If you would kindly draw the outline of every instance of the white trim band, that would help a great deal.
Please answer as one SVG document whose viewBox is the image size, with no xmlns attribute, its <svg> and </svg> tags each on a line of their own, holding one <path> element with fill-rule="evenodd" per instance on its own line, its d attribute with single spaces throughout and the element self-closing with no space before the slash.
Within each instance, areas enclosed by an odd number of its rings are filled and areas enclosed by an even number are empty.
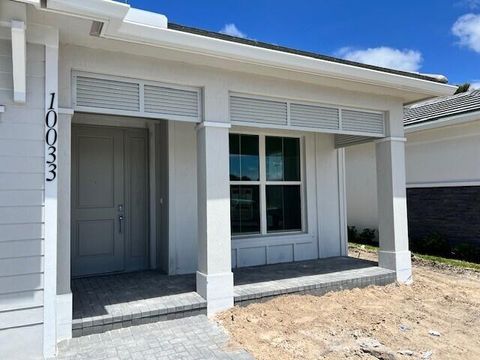
<svg viewBox="0 0 480 360">
<path fill-rule="evenodd" d="M 459 187 L 476 186 L 480 186 L 480 180 L 468 180 L 464 181 L 456 181 L 434 182 L 427 182 L 411 183 L 407 183 L 406 186 L 408 188 L 423 188 L 446 187 Z"/>
<path fill-rule="evenodd" d="M 388 142 L 405 142 L 408 140 L 404 137 L 386 137 L 374 141 L 374 143 L 378 143 L 390 141 Z"/>
<path fill-rule="evenodd" d="M 74 110 L 70 108 L 58 108 L 58 114 L 67 115 L 72 115 L 74 114 Z"/>
<path fill-rule="evenodd" d="M 201 129 L 205 127 L 209 127 L 226 128 L 231 128 L 231 124 L 229 123 L 218 122 L 208 121 L 204 121 L 199 123 L 198 123 L 196 127 L 197 130 Z"/>
</svg>

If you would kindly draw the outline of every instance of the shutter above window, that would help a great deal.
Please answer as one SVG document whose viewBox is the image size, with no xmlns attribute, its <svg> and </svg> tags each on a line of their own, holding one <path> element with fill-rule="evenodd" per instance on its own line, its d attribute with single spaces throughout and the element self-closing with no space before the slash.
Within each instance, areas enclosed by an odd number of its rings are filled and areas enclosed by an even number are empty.
<svg viewBox="0 0 480 360">
<path fill-rule="evenodd" d="M 370 133 L 382 135 L 384 134 L 384 117 L 382 113 L 377 113 L 342 109 L 341 114 L 341 122 L 342 124 L 341 129 L 345 131 L 360 132 L 366 133 Z"/>
<path fill-rule="evenodd" d="M 253 123 L 277 125 L 287 125 L 287 103 L 283 102 L 260 99 L 255 99 L 236 96 L 230 96 L 230 114 L 232 123 Z"/>
<path fill-rule="evenodd" d="M 290 124 L 294 126 L 312 128 L 326 129 L 339 130 L 339 108 L 334 108 L 310 105 L 296 104 L 292 103 L 290 106 Z"/>
<path fill-rule="evenodd" d="M 83 76 L 77 76 L 76 80 L 76 106 L 96 108 L 123 110 L 126 111 L 139 111 L 140 107 L 140 97 L 139 84 L 128 82 Z"/>
</svg>

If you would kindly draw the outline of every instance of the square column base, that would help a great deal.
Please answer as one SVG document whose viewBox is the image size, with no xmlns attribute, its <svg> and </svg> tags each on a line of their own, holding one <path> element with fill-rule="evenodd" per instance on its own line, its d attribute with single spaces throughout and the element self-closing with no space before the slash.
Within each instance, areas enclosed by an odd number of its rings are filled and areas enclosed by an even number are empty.
<svg viewBox="0 0 480 360">
<path fill-rule="evenodd" d="M 73 304 L 73 298 L 72 293 L 65 294 L 57 295 L 56 306 L 57 304 L 57 312 L 56 316 L 57 324 L 57 343 L 63 340 L 72 339 L 72 326 Z"/>
<path fill-rule="evenodd" d="M 231 308 L 234 304 L 233 289 L 233 273 L 231 272 L 212 274 L 207 275 L 197 270 L 196 277 L 196 285 L 197 293 L 207 301 L 207 315 L 209 316 L 221 311 Z"/>
<path fill-rule="evenodd" d="M 396 278 L 399 283 L 410 284 L 413 280 L 412 273 L 411 256 L 411 252 L 407 250 L 405 251 L 389 251 L 379 250 L 378 254 L 380 267 L 396 271 Z"/>
</svg>

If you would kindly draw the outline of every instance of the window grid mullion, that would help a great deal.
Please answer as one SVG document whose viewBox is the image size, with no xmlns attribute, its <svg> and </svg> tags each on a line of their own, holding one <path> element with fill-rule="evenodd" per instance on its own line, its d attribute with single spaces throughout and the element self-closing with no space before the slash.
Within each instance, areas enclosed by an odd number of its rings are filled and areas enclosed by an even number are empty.
<svg viewBox="0 0 480 360">
<path fill-rule="evenodd" d="M 259 157 L 260 179 L 260 220 L 261 224 L 260 229 L 260 233 L 263 235 L 267 234 L 267 228 L 266 193 L 266 158 L 265 139 L 265 135 L 259 135 Z"/>
</svg>

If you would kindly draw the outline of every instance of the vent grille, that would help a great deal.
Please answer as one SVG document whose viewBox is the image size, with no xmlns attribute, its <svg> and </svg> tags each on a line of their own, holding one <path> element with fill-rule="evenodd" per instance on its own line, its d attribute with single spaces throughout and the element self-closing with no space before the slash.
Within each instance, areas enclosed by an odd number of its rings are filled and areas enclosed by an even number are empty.
<svg viewBox="0 0 480 360">
<path fill-rule="evenodd" d="M 231 96 L 230 101 L 230 113 L 232 122 L 243 123 L 254 123 L 280 125 L 287 125 L 287 103 L 260 99 L 247 98 L 235 96 Z"/>
<path fill-rule="evenodd" d="M 296 104 L 290 104 L 290 122 L 292 126 L 326 129 L 338 130 L 340 121 L 339 109 L 326 107 L 308 105 Z"/>
<path fill-rule="evenodd" d="M 125 111 L 140 111 L 140 97 L 139 84 L 135 83 L 112 80 L 82 76 L 77 76 L 76 101 L 77 106 L 97 108 L 122 110 Z"/>
<path fill-rule="evenodd" d="M 144 90 L 144 108 L 145 112 L 170 115 L 193 117 L 199 117 L 199 94 L 195 91 L 182 90 L 158 86 L 145 85 Z"/>
<path fill-rule="evenodd" d="M 363 132 L 367 133 L 380 134 L 384 134 L 384 116 L 380 113 L 375 113 L 359 111 L 351 110 L 342 110 L 341 116 L 342 120 L 342 130 L 347 131 Z"/>
</svg>

